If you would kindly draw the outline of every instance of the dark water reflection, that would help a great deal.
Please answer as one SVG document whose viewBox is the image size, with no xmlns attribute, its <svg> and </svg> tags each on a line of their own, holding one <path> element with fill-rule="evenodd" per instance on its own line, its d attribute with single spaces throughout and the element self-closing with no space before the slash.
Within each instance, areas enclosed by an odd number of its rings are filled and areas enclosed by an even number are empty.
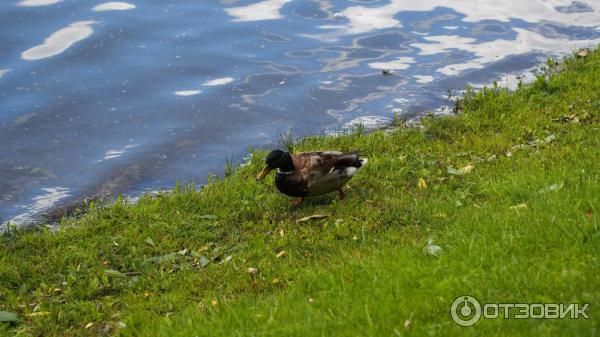
<svg viewBox="0 0 600 337">
<path fill-rule="evenodd" d="M 516 76 L 535 66 L 546 56 L 567 53 L 576 48 L 600 43 L 600 3 L 590 1 L 550 0 L 515 1 L 461 1 L 457 0 L 331 1 L 270 0 L 260 1 L 140 1 L 114 2 L 62 0 L 1 1 L 0 7 L 0 221 L 26 222 L 47 209 L 91 195 L 123 193 L 133 195 L 143 191 L 172 187 L 176 180 L 203 183 L 209 173 L 220 173 L 226 158 L 233 156 L 239 163 L 249 147 L 273 146 L 278 132 L 292 128 L 299 135 L 339 129 L 357 120 L 372 125 L 391 117 L 394 110 L 413 115 L 448 104 L 442 97 L 447 90 L 462 90 L 467 82 L 481 84 L 499 80 L 502 85 L 514 86 Z M 381 69 L 393 69 L 394 76 L 381 76 Z"/>
</svg>

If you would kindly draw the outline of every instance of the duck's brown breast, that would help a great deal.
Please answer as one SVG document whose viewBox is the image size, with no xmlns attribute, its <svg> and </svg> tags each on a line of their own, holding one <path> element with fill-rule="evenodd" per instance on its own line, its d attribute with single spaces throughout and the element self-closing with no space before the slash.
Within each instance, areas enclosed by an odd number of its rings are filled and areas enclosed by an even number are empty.
<svg viewBox="0 0 600 337">
<path fill-rule="evenodd" d="M 307 195 L 306 183 L 302 179 L 298 179 L 297 174 L 291 174 L 277 173 L 275 177 L 275 184 L 277 188 L 280 192 L 289 196 L 296 197 L 302 197 Z"/>
</svg>

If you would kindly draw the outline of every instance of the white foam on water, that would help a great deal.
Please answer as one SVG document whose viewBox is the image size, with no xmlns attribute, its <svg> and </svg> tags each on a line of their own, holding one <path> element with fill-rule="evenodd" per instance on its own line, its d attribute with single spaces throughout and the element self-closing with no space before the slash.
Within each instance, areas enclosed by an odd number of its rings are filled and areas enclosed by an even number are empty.
<svg viewBox="0 0 600 337">
<path fill-rule="evenodd" d="M 234 79 L 230 77 L 222 77 L 224 78 L 219 78 L 207 81 L 207 82 L 202 85 L 206 86 L 215 86 L 224 85 L 230 83 L 234 81 Z"/>
<path fill-rule="evenodd" d="M 7 73 L 11 70 L 9 69 L 0 69 L 0 78 L 1 78 Z"/>
<path fill-rule="evenodd" d="M 174 94 L 178 96 L 191 96 L 200 94 L 203 91 L 199 90 L 183 90 L 179 91 L 176 91 Z"/>
<path fill-rule="evenodd" d="M 453 75 L 457 75 L 463 71 L 465 70 L 472 69 L 482 69 L 483 67 L 484 66 L 480 63 L 476 62 L 467 62 L 469 63 L 455 64 L 448 65 L 446 66 L 438 69 L 437 71 L 443 74 L 451 76 Z"/>
<path fill-rule="evenodd" d="M 409 99 L 405 98 L 396 98 L 395 97 L 394 102 L 401 104 L 407 104 L 411 101 Z"/>
<path fill-rule="evenodd" d="M 533 73 L 533 69 L 529 70 L 531 71 L 520 73 L 514 73 L 502 75 L 499 81 L 496 81 L 500 87 L 507 88 L 510 90 L 516 90 L 519 83 L 529 83 L 533 82 L 536 78 L 535 74 Z"/>
<path fill-rule="evenodd" d="M 104 155 L 103 159 L 97 160 L 96 163 L 97 163 L 112 159 L 119 158 L 129 150 L 138 146 L 135 144 L 129 144 L 120 149 L 114 149 L 106 151 Z"/>
<path fill-rule="evenodd" d="M 19 6 L 27 7 L 44 6 L 53 4 L 61 2 L 63 0 L 23 0 L 16 4 Z"/>
<path fill-rule="evenodd" d="M 399 57 L 395 60 L 386 62 L 377 62 L 369 63 L 368 66 L 374 69 L 399 70 L 404 70 L 409 68 L 411 64 L 416 62 L 414 58 L 410 57 Z"/>
<path fill-rule="evenodd" d="M 365 130 L 371 130 L 383 127 L 391 123 L 391 119 L 389 118 L 378 116 L 362 116 L 354 119 L 346 123 L 343 128 L 346 129 L 352 129 L 356 127 L 361 126 L 365 128 Z"/>
<path fill-rule="evenodd" d="M 319 26 L 323 29 L 336 29 L 342 34 L 358 34 L 396 27 L 402 27 L 401 22 L 396 18 L 400 12 L 409 11 L 431 11 L 439 7 L 448 8 L 464 15 L 463 22 L 480 22 L 486 20 L 494 20 L 505 22 L 512 20 L 521 20 L 532 23 L 538 23 L 544 21 L 556 22 L 567 25 L 595 27 L 600 26 L 597 14 L 600 10 L 600 1 L 589 1 L 585 2 L 594 10 L 590 12 L 570 13 L 561 13 L 555 9 L 559 6 L 569 6 L 573 0 L 503 0 L 500 6 L 497 0 L 481 0 L 475 1 L 453 0 L 391 0 L 388 5 L 376 7 L 352 6 L 345 9 L 340 13 L 348 20 L 347 24 Z"/>
<path fill-rule="evenodd" d="M 92 10 L 97 12 L 102 11 L 108 11 L 115 10 L 119 11 L 128 10 L 136 8 L 136 6 L 132 4 L 125 2 L 109 2 L 101 4 L 95 6 Z"/>
<path fill-rule="evenodd" d="M 144 192 L 131 196 L 128 197 L 128 203 L 133 204 L 134 204 L 138 203 L 140 199 L 147 196 L 151 197 L 155 197 L 162 194 L 168 194 L 172 193 L 172 190 L 163 190 L 165 189 L 158 190 L 154 189 L 156 190 L 148 190 Z"/>
<path fill-rule="evenodd" d="M 474 54 L 475 58 L 464 63 L 453 64 L 447 65 L 436 70 L 444 75 L 456 75 L 467 69 L 480 69 L 485 64 L 499 61 L 511 55 L 524 54 L 535 52 L 548 53 L 555 53 L 559 54 L 572 51 L 584 46 L 588 46 L 600 43 L 600 39 L 578 40 L 574 40 L 555 38 L 547 38 L 535 32 L 520 28 L 512 29 L 517 33 L 517 37 L 513 40 L 504 40 L 500 39 L 482 43 L 477 43 L 475 39 L 452 35 L 432 36 L 423 38 L 432 43 L 414 43 L 410 45 L 421 50 L 418 55 L 430 55 L 447 52 L 454 50 L 462 50 Z"/>
<path fill-rule="evenodd" d="M 292 0 L 267 0 L 245 6 L 235 7 L 224 9 L 228 14 L 234 18 L 233 21 L 238 22 L 259 21 L 264 20 L 274 20 L 282 18 L 279 10 L 286 4 Z"/>
<path fill-rule="evenodd" d="M 96 21 L 77 21 L 64 28 L 52 33 L 49 37 L 45 39 L 43 44 L 36 46 L 25 51 L 21 55 L 22 59 L 30 61 L 51 57 L 60 54 L 77 42 L 89 37 L 93 32 L 92 25 L 96 23 Z"/>
<path fill-rule="evenodd" d="M 10 220 L 9 222 L 19 225 L 20 224 L 24 224 L 31 221 L 33 217 L 44 211 L 48 210 L 55 205 L 61 200 L 70 196 L 70 189 L 63 187 L 51 187 L 47 188 L 41 188 L 44 193 L 32 198 L 33 205 L 27 205 L 27 212 L 19 215 Z"/>
<path fill-rule="evenodd" d="M 496 84 L 501 88 L 506 88 L 512 91 L 516 90 L 520 83 L 526 84 L 533 82 L 536 78 L 535 69 L 538 67 L 534 67 L 520 72 L 512 73 L 501 74 L 497 76 Z M 491 88 L 493 87 L 493 82 L 488 83 L 469 83 L 469 86 L 477 90 L 484 88 L 484 87 Z M 465 90 L 458 92 L 463 95 L 466 91 Z"/>
<path fill-rule="evenodd" d="M 426 84 L 434 81 L 434 77 L 433 76 L 425 75 L 414 75 L 413 77 L 415 78 L 417 83 Z"/>
</svg>

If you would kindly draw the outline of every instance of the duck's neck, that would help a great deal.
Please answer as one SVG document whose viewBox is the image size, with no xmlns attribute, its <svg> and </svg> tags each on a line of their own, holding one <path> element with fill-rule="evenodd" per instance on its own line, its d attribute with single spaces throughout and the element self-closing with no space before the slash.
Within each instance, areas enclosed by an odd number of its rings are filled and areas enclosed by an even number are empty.
<svg viewBox="0 0 600 337">
<path fill-rule="evenodd" d="M 279 172 L 285 174 L 292 174 L 295 169 L 291 156 L 288 154 L 281 166 L 279 168 Z"/>
</svg>

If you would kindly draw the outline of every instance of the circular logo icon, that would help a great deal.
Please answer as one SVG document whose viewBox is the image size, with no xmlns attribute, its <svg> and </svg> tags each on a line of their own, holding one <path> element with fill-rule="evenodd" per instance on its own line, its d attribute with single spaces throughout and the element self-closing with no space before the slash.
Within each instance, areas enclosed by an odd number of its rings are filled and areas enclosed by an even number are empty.
<svg viewBox="0 0 600 337">
<path fill-rule="evenodd" d="M 478 322 L 481 317 L 481 306 L 479 302 L 474 297 L 470 296 L 460 296 L 453 301 L 451 308 L 451 316 L 454 322 L 461 326 L 467 327 L 473 325 Z"/>
</svg>

